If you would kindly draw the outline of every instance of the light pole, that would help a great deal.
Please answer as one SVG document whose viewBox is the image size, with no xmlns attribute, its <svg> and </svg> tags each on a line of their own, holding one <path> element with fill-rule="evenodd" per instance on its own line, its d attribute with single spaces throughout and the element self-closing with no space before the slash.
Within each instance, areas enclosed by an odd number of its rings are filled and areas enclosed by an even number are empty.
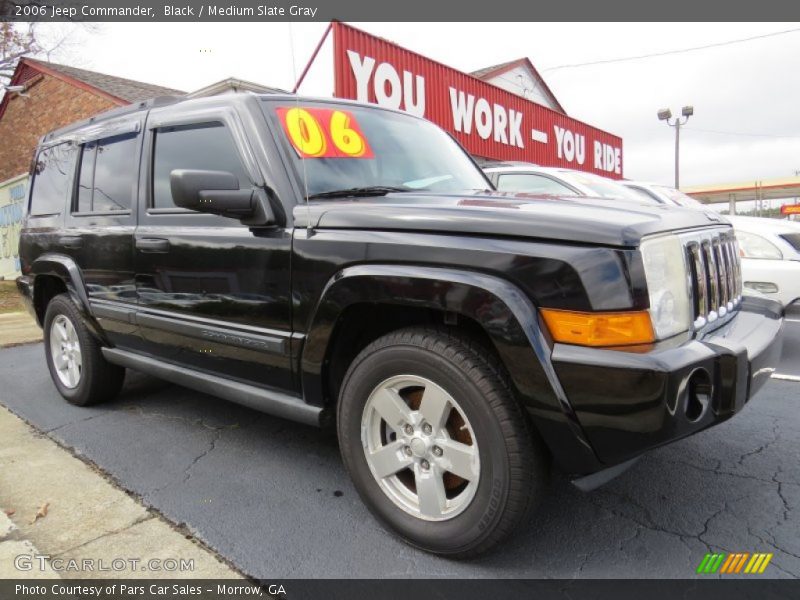
<svg viewBox="0 0 800 600">
<path fill-rule="evenodd" d="M 679 155 L 680 133 L 680 129 L 688 120 L 693 114 L 693 106 L 684 106 L 681 111 L 681 115 L 672 119 L 672 113 L 670 109 L 662 109 L 657 112 L 659 120 L 665 121 L 670 126 L 675 128 L 675 180 L 674 187 L 679 190 Z"/>
</svg>

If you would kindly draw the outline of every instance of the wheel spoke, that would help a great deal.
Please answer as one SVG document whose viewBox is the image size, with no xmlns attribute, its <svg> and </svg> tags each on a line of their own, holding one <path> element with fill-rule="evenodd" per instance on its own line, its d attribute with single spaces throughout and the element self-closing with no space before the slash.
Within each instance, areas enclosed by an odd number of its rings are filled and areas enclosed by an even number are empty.
<svg viewBox="0 0 800 600">
<path fill-rule="evenodd" d="M 446 494 L 444 484 L 441 473 L 437 469 L 433 468 L 427 471 L 415 468 L 415 479 L 420 511 L 424 517 L 433 518 L 439 518 L 444 511 L 446 503 Z"/>
<path fill-rule="evenodd" d="M 377 412 L 387 423 L 390 427 L 399 432 L 402 424 L 410 422 L 411 418 L 411 410 L 395 389 L 388 388 L 384 388 L 372 399 L 372 405 Z"/>
<path fill-rule="evenodd" d="M 404 445 L 402 441 L 398 440 L 386 445 L 368 455 L 368 460 L 374 470 L 377 477 L 382 478 L 392 475 L 398 472 L 412 464 L 413 459 L 405 455 L 403 451 Z"/>
<path fill-rule="evenodd" d="M 76 341 L 77 337 L 74 327 L 70 321 L 66 321 L 65 326 L 65 331 L 68 341 L 72 342 Z"/>
<path fill-rule="evenodd" d="M 469 481 L 477 480 L 478 474 L 478 456 L 475 448 L 471 446 L 452 440 L 448 440 L 440 443 L 443 452 L 441 457 L 437 461 L 441 468 Z"/>
<path fill-rule="evenodd" d="M 57 322 L 55 328 L 57 332 L 60 339 L 65 342 L 68 341 L 68 336 L 65 322 Z"/>
<path fill-rule="evenodd" d="M 82 356 L 80 351 L 79 349 L 73 354 L 73 359 L 75 363 L 78 367 L 82 367 Z"/>
<path fill-rule="evenodd" d="M 449 395 L 437 386 L 429 385 L 425 387 L 420 405 L 419 410 L 427 422 L 431 424 L 436 429 L 441 429 L 445 424 L 452 408 Z"/>
<path fill-rule="evenodd" d="M 79 382 L 80 376 L 80 371 L 78 367 L 74 361 L 70 361 L 68 366 L 69 376 L 70 385 L 75 386 Z"/>
<path fill-rule="evenodd" d="M 62 370 L 66 367 L 67 361 L 64 355 L 59 351 L 57 352 L 52 352 L 52 356 L 54 364 L 57 370 Z"/>
</svg>

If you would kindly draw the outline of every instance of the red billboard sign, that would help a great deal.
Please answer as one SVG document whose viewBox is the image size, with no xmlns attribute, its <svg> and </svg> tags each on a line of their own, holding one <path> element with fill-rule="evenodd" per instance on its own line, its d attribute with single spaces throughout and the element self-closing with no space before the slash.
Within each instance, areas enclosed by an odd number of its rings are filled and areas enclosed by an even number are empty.
<svg viewBox="0 0 800 600">
<path fill-rule="evenodd" d="M 545 166 L 567 167 L 621 179 L 623 171 L 621 138 L 591 126 L 478 79 L 345 24 L 334 22 L 334 38 L 335 96 L 377 104 L 405 111 L 429 119 L 454 135 L 467 150 L 474 155 L 500 160 L 526 161 Z"/>
</svg>

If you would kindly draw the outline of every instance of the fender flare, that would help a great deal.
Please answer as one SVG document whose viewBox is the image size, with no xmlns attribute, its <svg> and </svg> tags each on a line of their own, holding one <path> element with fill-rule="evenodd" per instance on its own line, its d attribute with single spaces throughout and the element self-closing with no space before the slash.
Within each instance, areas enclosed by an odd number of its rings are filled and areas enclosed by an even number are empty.
<svg viewBox="0 0 800 600">
<path fill-rule="evenodd" d="M 54 253 L 45 253 L 33 261 L 31 266 L 30 275 L 34 277 L 34 294 L 35 292 L 35 279 L 40 276 L 52 276 L 61 280 L 64 284 L 71 299 L 77 308 L 86 325 L 95 336 L 103 342 L 107 343 L 104 333 L 94 317 L 84 282 L 79 267 L 70 256 Z"/>
<path fill-rule="evenodd" d="M 572 473 L 594 469 L 599 463 L 566 395 L 551 361 L 551 348 L 548 336 L 542 328 L 536 308 L 527 296 L 513 283 L 495 276 L 466 270 L 402 265 L 364 264 L 344 268 L 330 279 L 323 290 L 307 330 L 300 363 L 302 387 L 307 401 L 315 403 L 324 401 L 325 377 L 324 369 L 339 318 L 348 307 L 360 303 L 385 304 L 434 309 L 468 317 L 479 324 L 491 339 L 536 427 L 560 464 Z"/>
</svg>

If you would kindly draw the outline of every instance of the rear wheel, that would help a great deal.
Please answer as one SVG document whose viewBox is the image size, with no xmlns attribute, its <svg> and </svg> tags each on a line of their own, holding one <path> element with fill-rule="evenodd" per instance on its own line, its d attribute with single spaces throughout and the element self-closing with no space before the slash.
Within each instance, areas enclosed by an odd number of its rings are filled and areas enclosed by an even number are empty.
<svg viewBox="0 0 800 600">
<path fill-rule="evenodd" d="M 77 309 L 67 294 L 60 294 L 51 300 L 47 307 L 44 322 L 45 351 L 48 367 L 54 383 L 60 394 L 70 403 L 81 406 L 96 404 L 110 399 L 117 395 L 122 386 L 125 372 L 124 368 L 108 363 L 102 355 L 100 345 L 85 325 Z"/>
<path fill-rule="evenodd" d="M 440 331 L 413 328 L 388 334 L 371 344 L 354 360 L 344 378 L 338 409 L 338 430 L 343 460 L 362 498 L 378 519 L 408 542 L 425 550 L 456 557 L 469 557 L 489 549 L 523 523 L 546 485 L 546 457 L 498 365 L 470 341 Z"/>
</svg>

